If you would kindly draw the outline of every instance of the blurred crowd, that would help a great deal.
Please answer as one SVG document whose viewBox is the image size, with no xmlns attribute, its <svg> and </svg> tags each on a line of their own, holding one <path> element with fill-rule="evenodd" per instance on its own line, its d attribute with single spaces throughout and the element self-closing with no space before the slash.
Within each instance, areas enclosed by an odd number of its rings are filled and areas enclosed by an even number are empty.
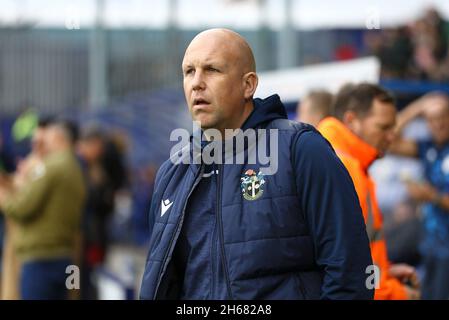
<svg viewBox="0 0 449 320">
<path fill-rule="evenodd" d="M 366 100 L 369 104 L 376 99 L 364 88 L 372 85 L 345 85 L 335 96 L 324 90 L 311 91 L 297 106 L 297 120 L 316 126 L 332 143 L 338 154 L 342 145 L 333 143 L 336 128 L 343 125 L 351 127 L 352 132 L 361 132 L 353 142 L 347 140 L 343 143 L 349 148 L 346 152 L 365 161 L 371 146 L 386 148 L 387 152 L 383 160 L 375 160 L 379 166 L 369 165 L 366 169 L 377 184 L 377 193 L 383 224 L 381 232 L 386 245 L 389 262 L 385 266 L 386 272 L 391 273 L 395 266 L 412 266 L 416 269 L 420 284 L 413 298 L 434 299 L 449 299 L 449 96 L 441 92 L 431 92 L 413 101 L 389 121 L 386 110 L 376 116 L 374 111 L 360 117 L 364 122 L 365 129 L 354 127 L 350 114 L 340 115 L 338 109 L 341 104 L 350 106 L 356 99 L 360 105 Z M 423 120 L 425 132 L 420 138 L 414 137 L 406 132 L 409 127 Z M 360 180 L 352 175 L 363 208 L 364 198 L 360 193 Z M 387 207 L 383 192 L 392 195 L 393 199 Z M 406 190 L 403 194 L 396 192 L 398 185 Z M 376 247 L 372 246 L 373 259 L 375 260 Z M 339 126 L 328 126 L 330 122 L 337 122 Z M 325 127 L 331 131 L 326 134 Z M 373 206 L 374 197 L 369 206 Z M 359 107 L 353 105 L 350 109 Z M 342 159 L 346 165 L 344 155 Z M 351 174 L 350 165 L 348 169 Z"/>
<path fill-rule="evenodd" d="M 6 299 L 29 298 L 66 298 L 66 267 L 73 264 L 79 268 L 78 290 L 74 290 L 70 298 L 99 299 L 98 272 L 105 268 L 109 247 L 113 244 L 129 245 L 135 247 L 144 247 L 149 236 L 147 231 L 148 221 L 147 213 L 150 203 L 155 170 L 151 165 L 132 172 L 126 164 L 127 141 L 124 135 L 94 126 L 79 128 L 75 122 L 49 117 L 39 119 L 29 140 L 30 152 L 24 152 L 25 157 L 19 157 L 3 148 L 4 144 L 0 141 L 0 231 L 2 259 L 1 270 L 1 297 Z M 38 285 L 33 285 L 36 278 L 43 279 Z"/>
<path fill-rule="evenodd" d="M 383 78 L 427 80 L 436 81 L 449 81 L 449 54 L 448 50 L 449 28 L 448 24 L 437 10 L 433 9 L 428 9 L 420 18 L 406 25 L 393 28 L 387 28 L 376 31 L 371 31 L 365 34 L 365 44 L 369 54 L 374 54 L 380 59 L 382 68 L 381 75 Z"/>
</svg>

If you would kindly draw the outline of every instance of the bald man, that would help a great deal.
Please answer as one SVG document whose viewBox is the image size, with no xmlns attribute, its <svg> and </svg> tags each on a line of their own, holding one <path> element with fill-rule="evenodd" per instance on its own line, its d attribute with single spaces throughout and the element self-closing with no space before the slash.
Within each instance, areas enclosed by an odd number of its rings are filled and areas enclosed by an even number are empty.
<svg viewBox="0 0 449 320">
<path fill-rule="evenodd" d="M 417 117 L 424 116 L 432 138 L 425 141 L 416 141 L 404 139 L 399 137 L 390 150 L 400 155 L 419 158 L 424 165 L 426 182 L 405 181 L 411 198 L 419 203 L 423 204 L 422 208 L 424 220 L 424 233 L 420 249 L 424 264 L 425 274 L 422 286 L 422 299 L 449 299 L 449 97 L 445 94 L 436 92 L 428 94 L 417 100 L 403 110 L 398 116 L 398 124 L 397 128 L 398 134 L 406 124 Z"/>
<path fill-rule="evenodd" d="M 151 230 L 150 247 L 141 286 L 140 298 L 148 299 L 372 299 L 374 291 L 367 286 L 367 268 L 372 264 L 369 246 L 361 211 L 351 179 L 344 167 L 329 145 L 313 127 L 287 120 L 285 108 L 276 94 L 264 99 L 253 99 L 258 81 L 253 54 L 247 42 L 237 33 L 224 29 L 211 29 L 198 34 L 187 47 L 182 64 L 183 82 L 186 100 L 193 120 L 199 123 L 201 140 L 197 142 L 195 132 L 187 146 L 164 163 L 158 171 L 150 212 Z M 270 167 L 260 156 L 260 150 L 270 150 L 270 160 L 277 163 Z M 214 161 L 207 161 L 209 153 L 214 153 Z M 201 151 L 200 158 L 196 152 L 197 146 Z"/>
<path fill-rule="evenodd" d="M 193 120 L 200 122 L 203 129 L 216 128 L 224 135 L 224 129 L 235 129 L 240 128 L 244 121 L 253 110 L 253 104 L 252 97 L 257 87 L 258 79 L 256 74 L 254 57 L 250 48 L 246 41 L 238 34 L 229 30 L 213 29 L 204 32 L 195 37 L 186 50 L 182 65 L 185 95 Z M 203 89 L 207 83 L 207 90 Z"/>
</svg>

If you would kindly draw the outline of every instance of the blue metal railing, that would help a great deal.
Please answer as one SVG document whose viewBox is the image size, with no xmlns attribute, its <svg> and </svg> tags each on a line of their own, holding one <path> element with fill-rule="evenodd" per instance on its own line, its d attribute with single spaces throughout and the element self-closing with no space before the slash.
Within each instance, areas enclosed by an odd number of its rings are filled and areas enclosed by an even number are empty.
<svg viewBox="0 0 449 320">
<path fill-rule="evenodd" d="M 403 94 L 420 95 L 425 94 L 432 91 L 440 91 L 449 94 L 449 82 L 439 82 L 441 83 L 427 81 L 415 80 L 381 80 L 379 84 L 397 94 Z"/>
</svg>

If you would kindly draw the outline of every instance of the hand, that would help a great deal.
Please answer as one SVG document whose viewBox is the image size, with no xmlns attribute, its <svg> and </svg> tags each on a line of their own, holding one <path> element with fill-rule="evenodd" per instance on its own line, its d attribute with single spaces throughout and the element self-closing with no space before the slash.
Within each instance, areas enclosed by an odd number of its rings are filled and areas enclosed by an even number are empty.
<svg viewBox="0 0 449 320">
<path fill-rule="evenodd" d="M 405 286 L 406 293 L 408 301 L 409 300 L 420 300 L 421 298 L 421 296 L 420 291 L 409 286 Z"/>
<path fill-rule="evenodd" d="M 407 181 L 406 184 L 409 194 L 413 199 L 419 202 L 431 202 L 435 200 L 438 196 L 438 192 L 433 186 L 428 183 L 419 183 L 411 181 Z"/>
<path fill-rule="evenodd" d="M 389 273 L 392 277 L 396 278 L 402 282 L 405 283 L 413 289 L 419 289 L 420 286 L 418 278 L 416 272 L 415 268 L 409 265 L 405 264 L 394 264 L 390 266 Z"/>
</svg>

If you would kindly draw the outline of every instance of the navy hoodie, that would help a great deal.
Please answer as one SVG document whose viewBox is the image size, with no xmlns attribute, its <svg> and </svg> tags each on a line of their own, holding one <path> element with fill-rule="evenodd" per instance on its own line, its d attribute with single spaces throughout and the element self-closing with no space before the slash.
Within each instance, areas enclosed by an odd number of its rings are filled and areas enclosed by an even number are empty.
<svg viewBox="0 0 449 320">
<path fill-rule="evenodd" d="M 313 127 L 287 120 L 285 110 L 278 96 L 274 95 L 264 100 L 254 99 L 255 108 L 241 129 L 276 129 L 278 133 L 278 170 L 273 174 L 263 174 L 263 165 L 258 159 L 256 163 L 234 164 L 174 164 L 173 158 L 163 164 L 158 173 L 150 214 L 153 222 L 150 244 L 140 295 L 144 299 L 177 299 L 182 298 L 215 299 L 373 299 L 374 291 L 367 288 L 367 267 L 372 264 L 368 240 L 361 210 L 351 178 L 329 144 Z"/>
</svg>

